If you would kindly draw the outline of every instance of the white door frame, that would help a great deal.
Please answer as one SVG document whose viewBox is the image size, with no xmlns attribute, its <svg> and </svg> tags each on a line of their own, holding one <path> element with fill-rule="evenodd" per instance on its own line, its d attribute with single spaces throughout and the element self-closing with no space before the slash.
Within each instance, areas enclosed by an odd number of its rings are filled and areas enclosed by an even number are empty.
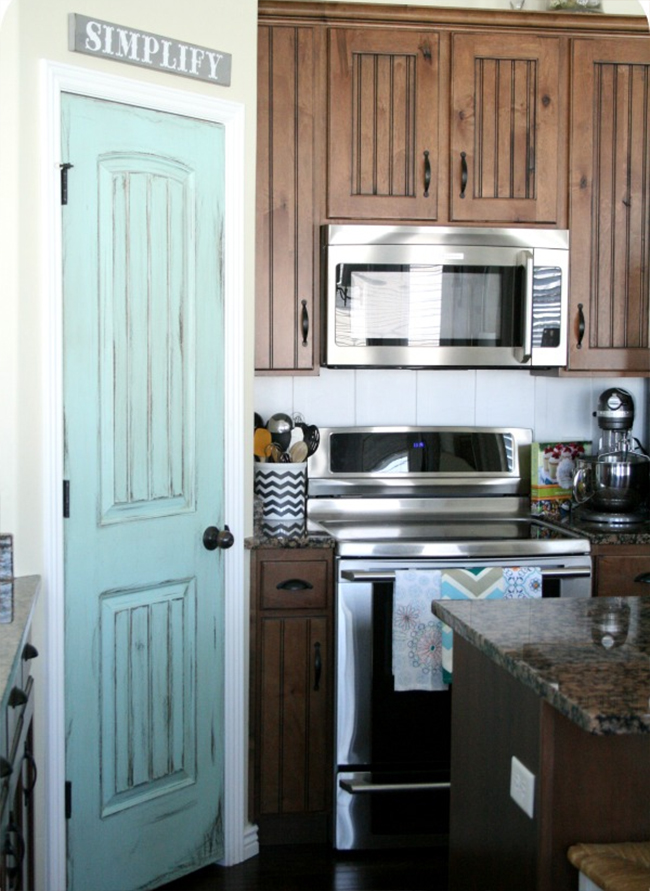
<svg viewBox="0 0 650 891">
<path fill-rule="evenodd" d="M 244 421 L 244 108 L 242 104 L 102 73 L 90 69 L 45 61 L 41 62 L 41 131 L 43 135 L 41 180 L 42 216 L 44 381 L 44 580 L 46 653 L 44 666 L 45 744 L 46 891 L 62 891 L 66 886 L 64 667 L 64 585 L 62 495 L 63 459 L 62 314 L 62 245 L 59 164 L 71 160 L 61 157 L 61 92 L 68 92 L 220 123 L 225 128 L 224 323 L 225 447 L 224 515 L 239 544 L 224 556 L 225 652 L 224 865 L 231 865 L 257 853 L 257 830 L 247 823 L 247 658 L 248 604 L 245 594 L 244 553 L 241 544 L 244 532 L 244 458 L 241 432 L 245 430 Z"/>
</svg>

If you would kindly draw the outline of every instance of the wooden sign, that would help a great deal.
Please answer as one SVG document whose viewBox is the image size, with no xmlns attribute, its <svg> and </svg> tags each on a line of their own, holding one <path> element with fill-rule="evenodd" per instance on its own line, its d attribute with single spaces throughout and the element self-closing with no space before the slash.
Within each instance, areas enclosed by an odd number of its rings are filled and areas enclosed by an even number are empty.
<svg viewBox="0 0 650 891">
<path fill-rule="evenodd" d="M 230 86 L 232 56 L 230 54 L 120 25 L 72 13 L 69 16 L 69 50 L 107 58 L 117 61 L 210 82 L 225 86 Z"/>
</svg>

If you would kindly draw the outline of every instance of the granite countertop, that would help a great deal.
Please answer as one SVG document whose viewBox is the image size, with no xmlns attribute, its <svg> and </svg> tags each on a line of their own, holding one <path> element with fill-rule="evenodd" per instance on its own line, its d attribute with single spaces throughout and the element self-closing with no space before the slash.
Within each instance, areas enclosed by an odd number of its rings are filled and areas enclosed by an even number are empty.
<svg viewBox="0 0 650 891">
<path fill-rule="evenodd" d="M 586 731 L 596 734 L 650 734 L 650 595 L 624 598 L 503 600 L 499 601 L 433 601 L 433 612 L 466 640 Z"/>
<path fill-rule="evenodd" d="M 40 576 L 25 576 L 0 582 L 0 594 L 4 604 L 9 605 L 5 614 L 9 621 L 0 621 L 0 695 L 4 701 L 7 691 L 7 686 L 17 660 L 20 658 L 40 585 Z"/>
<path fill-rule="evenodd" d="M 621 524 L 617 527 L 591 521 L 582 514 L 579 508 L 571 511 L 568 517 L 560 522 L 549 521 L 561 528 L 568 529 L 588 539 L 594 544 L 622 544 L 629 545 L 650 544 L 650 520 L 636 523 Z"/>
<path fill-rule="evenodd" d="M 245 538 L 244 543 L 245 548 L 249 550 L 264 548 L 334 548 L 336 544 L 335 540 L 326 534 L 303 531 L 297 533 L 279 534 L 263 530 L 256 530 L 252 536 Z"/>
</svg>

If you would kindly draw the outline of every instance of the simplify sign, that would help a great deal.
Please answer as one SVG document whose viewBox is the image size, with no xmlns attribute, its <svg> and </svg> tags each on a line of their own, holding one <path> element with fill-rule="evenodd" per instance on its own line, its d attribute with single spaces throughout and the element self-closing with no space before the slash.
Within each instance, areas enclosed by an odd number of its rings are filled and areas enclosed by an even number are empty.
<svg viewBox="0 0 650 891">
<path fill-rule="evenodd" d="M 230 54 L 183 42 L 173 39 L 72 13 L 69 17 L 69 50 L 112 59 L 121 62 L 229 86 L 230 82 L 232 58 Z"/>
</svg>

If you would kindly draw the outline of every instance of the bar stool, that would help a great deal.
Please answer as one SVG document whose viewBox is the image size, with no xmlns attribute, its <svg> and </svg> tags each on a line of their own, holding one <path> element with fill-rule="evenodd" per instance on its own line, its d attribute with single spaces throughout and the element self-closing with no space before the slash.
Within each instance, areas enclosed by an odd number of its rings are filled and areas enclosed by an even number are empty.
<svg viewBox="0 0 650 891">
<path fill-rule="evenodd" d="M 579 843 L 570 847 L 567 853 L 568 859 L 580 872 L 580 880 L 579 891 L 648 891 L 650 887 L 650 841 L 645 842 L 627 842 L 604 844 Z"/>
</svg>

